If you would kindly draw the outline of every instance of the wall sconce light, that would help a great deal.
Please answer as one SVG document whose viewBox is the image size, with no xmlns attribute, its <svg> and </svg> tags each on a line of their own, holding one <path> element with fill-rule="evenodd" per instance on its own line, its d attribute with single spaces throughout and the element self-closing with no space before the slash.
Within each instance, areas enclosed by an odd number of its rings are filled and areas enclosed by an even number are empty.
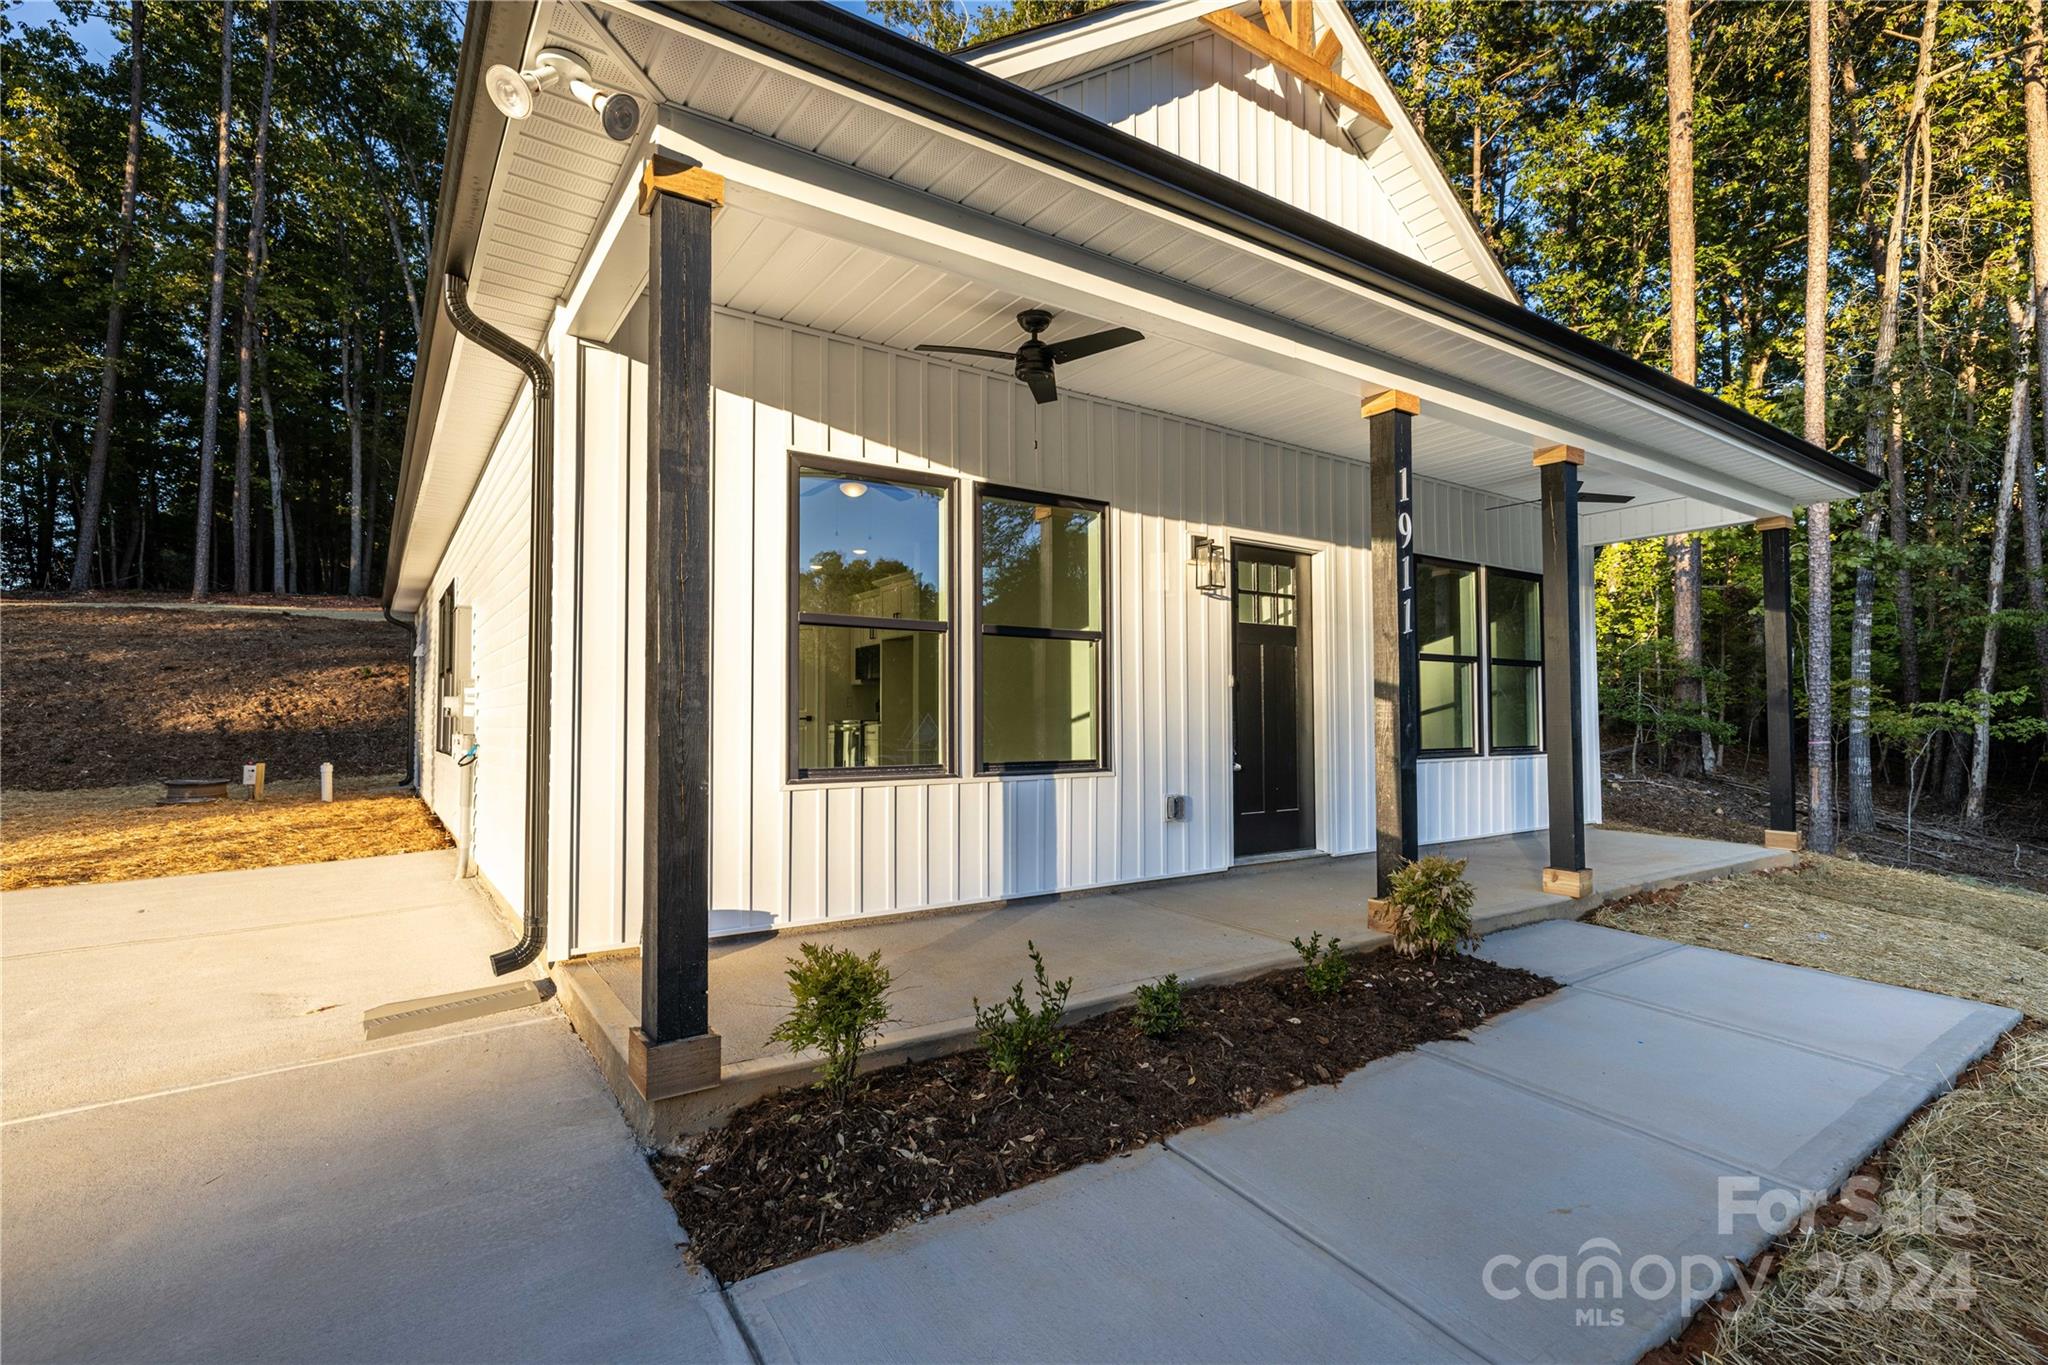
<svg viewBox="0 0 2048 1365">
<path fill-rule="evenodd" d="M 1228 558 L 1224 543 L 1208 536 L 1196 535 L 1191 538 L 1190 562 L 1194 569 L 1196 589 L 1204 595 L 1227 600 L 1230 591 Z"/>
</svg>

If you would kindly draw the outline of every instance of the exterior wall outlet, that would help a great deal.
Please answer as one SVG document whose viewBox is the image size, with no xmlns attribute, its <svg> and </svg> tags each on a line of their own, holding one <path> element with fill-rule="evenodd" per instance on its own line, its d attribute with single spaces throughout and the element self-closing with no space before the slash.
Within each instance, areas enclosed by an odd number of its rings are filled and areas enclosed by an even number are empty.
<svg viewBox="0 0 2048 1365">
<path fill-rule="evenodd" d="M 1169 822 L 1185 822 L 1189 817 L 1189 799 L 1186 795 L 1174 794 L 1165 797 L 1165 820 Z"/>
</svg>

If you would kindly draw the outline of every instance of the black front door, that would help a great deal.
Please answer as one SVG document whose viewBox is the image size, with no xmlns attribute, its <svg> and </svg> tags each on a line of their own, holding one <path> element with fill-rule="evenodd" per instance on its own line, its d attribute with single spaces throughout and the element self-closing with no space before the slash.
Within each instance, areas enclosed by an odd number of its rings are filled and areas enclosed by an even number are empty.
<svg viewBox="0 0 2048 1365">
<path fill-rule="evenodd" d="M 1309 635 L 1307 558 L 1292 552 L 1237 544 L 1233 549 L 1234 796 L 1235 854 L 1238 858 L 1305 848 L 1313 844 Z"/>
</svg>

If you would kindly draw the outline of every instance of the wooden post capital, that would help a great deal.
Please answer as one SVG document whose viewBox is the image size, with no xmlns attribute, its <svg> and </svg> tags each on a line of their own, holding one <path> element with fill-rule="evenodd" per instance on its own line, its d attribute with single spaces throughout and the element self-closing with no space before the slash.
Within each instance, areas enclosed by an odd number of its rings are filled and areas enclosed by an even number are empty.
<svg viewBox="0 0 2048 1365">
<path fill-rule="evenodd" d="M 1535 450 L 1532 462 L 1533 466 L 1540 467 L 1558 463 L 1566 463 L 1583 466 L 1585 455 L 1582 448 L 1562 444 L 1539 447 Z"/>
<path fill-rule="evenodd" d="M 1420 399 L 1417 395 L 1396 389 L 1388 388 L 1362 401 L 1360 414 L 1362 418 L 1369 418 L 1389 411 L 1402 412 L 1414 416 L 1420 413 Z"/>
<path fill-rule="evenodd" d="M 1755 529 L 1760 532 L 1779 530 L 1792 530 L 1794 523 L 1790 516 L 1770 516 L 1757 519 L 1754 524 Z"/>
<path fill-rule="evenodd" d="M 641 215 L 649 214 L 656 194 L 668 193 L 709 205 L 715 209 L 724 207 L 725 196 L 723 177 L 700 166 L 692 166 L 670 157 L 655 154 L 643 164 L 636 208 Z"/>
</svg>

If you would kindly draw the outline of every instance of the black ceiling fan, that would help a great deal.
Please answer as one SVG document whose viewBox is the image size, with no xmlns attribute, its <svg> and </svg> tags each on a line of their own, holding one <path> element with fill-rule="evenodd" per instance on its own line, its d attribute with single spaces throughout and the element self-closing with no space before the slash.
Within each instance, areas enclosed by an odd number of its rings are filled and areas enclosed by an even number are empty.
<svg viewBox="0 0 2048 1365">
<path fill-rule="evenodd" d="M 1052 313 L 1042 309 L 1028 309 L 1016 315 L 1018 323 L 1030 336 L 1014 352 L 928 343 L 914 348 L 921 352 L 965 355 L 1013 361 L 1016 378 L 1028 385 L 1037 403 L 1055 402 L 1059 396 L 1054 378 L 1054 365 L 1080 359 L 1143 340 L 1143 334 L 1131 328 L 1118 327 L 1055 343 L 1042 342 L 1039 335 L 1052 323 Z"/>
<path fill-rule="evenodd" d="M 1588 492 L 1581 491 L 1578 495 L 1578 501 L 1582 503 L 1622 505 L 1634 501 L 1634 495 Z M 1538 504 L 1543 500 L 1539 498 L 1495 504 L 1487 510 L 1495 511 Z"/>
</svg>

